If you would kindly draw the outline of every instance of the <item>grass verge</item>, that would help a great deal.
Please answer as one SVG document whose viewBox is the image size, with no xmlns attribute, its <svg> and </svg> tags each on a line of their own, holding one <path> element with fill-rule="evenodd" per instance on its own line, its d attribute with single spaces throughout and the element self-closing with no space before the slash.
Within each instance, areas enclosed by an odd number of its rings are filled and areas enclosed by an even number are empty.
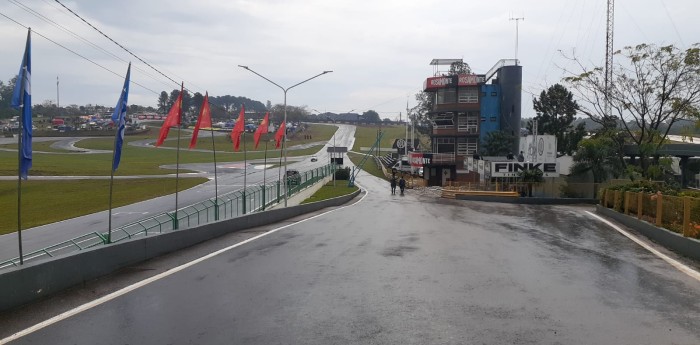
<svg viewBox="0 0 700 345">
<path fill-rule="evenodd" d="M 372 175 L 386 180 L 387 179 L 380 167 L 377 164 L 375 158 L 369 157 L 362 168 L 362 170 L 366 171 Z M 359 166 L 360 163 L 364 156 L 365 155 L 352 152 L 347 152 L 350 159 L 355 166 Z"/>
<path fill-rule="evenodd" d="M 336 181 L 336 186 L 333 186 L 333 182 L 330 182 L 323 186 L 315 193 L 313 195 L 300 203 L 303 204 L 310 203 L 329 199 L 350 194 L 359 189 L 357 186 L 349 187 L 347 185 L 347 181 L 342 181 L 338 180 L 340 181 Z"/>
<path fill-rule="evenodd" d="M 94 180 L 65 180 L 59 181 L 37 180 L 22 181 L 22 228 L 24 229 L 51 223 L 84 215 L 109 209 L 109 179 L 96 179 Z M 113 193 L 113 208 L 130 204 L 175 192 L 175 178 L 146 178 L 142 179 L 114 180 Z M 0 220 L 0 235 L 17 231 L 17 181 L 0 181 Z M 180 178 L 179 187 L 181 191 L 206 182 L 207 178 Z M 106 229 L 85 229 L 85 232 L 107 230 Z"/>
</svg>

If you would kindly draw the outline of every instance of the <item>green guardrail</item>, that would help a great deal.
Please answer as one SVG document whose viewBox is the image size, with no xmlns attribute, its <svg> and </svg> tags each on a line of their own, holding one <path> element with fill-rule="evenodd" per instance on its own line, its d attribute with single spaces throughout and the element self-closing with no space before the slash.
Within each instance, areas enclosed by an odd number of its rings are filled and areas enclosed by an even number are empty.
<svg viewBox="0 0 700 345">
<path fill-rule="evenodd" d="M 260 212 L 280 202 L 285 197 L 281 181 L 276 181 L 272 183 L 250 186 L 245 189 L 245 193 L 241 190 L 220 195 L 217 199 L 213 198 L 178 209 L 177 216 L 178 229 L 174 229 L 173 223 L 175 212 L 166 212 L 113 229 L 111 235 L 111 244 L 138 237 L 159 234 L 165 232 L 189 228 L 222 220 L 234 218 L 251 213 Z M 108 232 L 91 232 L 86 234 L 24 255 L 23 260 L 25 262 L 54 257 L 102 245 L 108 245 Z M 292 196 L 331 175 L 332 169 L 330 165 L 321 167 L 300 173 L 301 177 L 299 183 L 293 184 L 287 184 L 287 197 Z M 0 262 L 0 269 L 20 266 L 19 256 L 12 259 Z"/>
</svg>

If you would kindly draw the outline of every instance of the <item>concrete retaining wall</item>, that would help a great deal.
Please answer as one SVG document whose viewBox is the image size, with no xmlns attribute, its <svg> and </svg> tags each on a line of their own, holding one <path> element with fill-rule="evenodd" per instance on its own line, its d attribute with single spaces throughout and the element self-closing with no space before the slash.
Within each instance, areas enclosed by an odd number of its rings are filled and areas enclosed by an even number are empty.
<svg viewBox="0 0 700 345">
<path fill-rule="evenodd" d="M 333 199 L 246 215 L 231 219 L 187 229 L 125 241 L 110 245 L 98 247 L 51 260 L 27 264 L 21 267 L 9 269 L 0 274 L 0 312 L 8 310 L 50 295 L 71 287 L 113 272 L 121 268 L 181 249 L 227 234 L 245 229 L 274 223 L 303 214 L 320 210 L 327 207 L 339 206 L 348 202 L 360 193 L 359 190 L 351 194 Z"/>
<path fill-rule="evenodd" d="M 683 255 L 692 259 L 700 261 L 700 241 L 692 238 L 688 238 L 676 233 L 663 228 L 658 227 L 645 221 L 640 220 L 634 217 L 597 205 L 596 212 L 606 217 L 613 219 L 618 222 L 641 233 L 648 238 L 657 243 L 679 254 Z"/>
</svg>

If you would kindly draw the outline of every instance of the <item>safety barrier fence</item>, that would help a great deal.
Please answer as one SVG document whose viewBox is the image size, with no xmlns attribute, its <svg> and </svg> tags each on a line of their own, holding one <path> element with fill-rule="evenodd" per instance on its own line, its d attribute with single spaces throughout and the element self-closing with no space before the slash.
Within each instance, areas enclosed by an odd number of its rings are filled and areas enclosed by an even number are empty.
<svg viewBox="0 0 700 345">
<path fill-rule="evenodd" d="M 639 219 L 688 237 L 700 239 L 700 198 L 671 196 L 659 193 L 653 194 L 647 193 L 604 189 L 600 195 L 600 205 L 631 216 L 635 216 Z"/>
<path fill-rule="evenodd" d="M 38 250 L 23 255 L 24 263 L 66 254 L 72 252 L 143 236 L 155 235 L 165 232 L 189 228 L 217 221 L 238 217 L 250 213 L 263 211 L 276 204 L 280 203 L 285 197 L 283 181 L 278 180 L 270 183 L 249 186 L 242 190 L 232 192 L 191 205 L 183 207 L 174 212 L 166 212 L 113 229 L 111 235 L 107 232 L 93 232 Z M 333 168 L 330 164 L 322 167 L 302 172 L 297 175 L 288 177 L 286 197 L 290 197 L 322 180 L 333 173 Z M 0 269 L 19 266 L 21 258 L 17 257 L 12 259 L 0 262 Z"/>
</svg>

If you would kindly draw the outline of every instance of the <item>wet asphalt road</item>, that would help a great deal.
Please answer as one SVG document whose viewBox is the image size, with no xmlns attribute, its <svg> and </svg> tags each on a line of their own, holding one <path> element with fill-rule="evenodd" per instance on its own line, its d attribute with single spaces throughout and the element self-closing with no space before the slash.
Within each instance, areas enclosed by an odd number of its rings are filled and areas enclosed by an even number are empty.
<svg viewBox="0 0 700 345">
<path fill-rule="evenodd" d="M 405 197 L 390 195 L 386 183 L 362 174 L 357 180 L 369 192 L 357 203 L 291 225 L 271 234 L 222 253 L 200 263 L 24 337 L 11 344 L 457 344 L 700 344 L 700 282 L 678 271 L 585 212 L 594 210 L 589 206 L 532 206 L 483 203 L 439 199 L 410 190 Z"/>
</svg>

